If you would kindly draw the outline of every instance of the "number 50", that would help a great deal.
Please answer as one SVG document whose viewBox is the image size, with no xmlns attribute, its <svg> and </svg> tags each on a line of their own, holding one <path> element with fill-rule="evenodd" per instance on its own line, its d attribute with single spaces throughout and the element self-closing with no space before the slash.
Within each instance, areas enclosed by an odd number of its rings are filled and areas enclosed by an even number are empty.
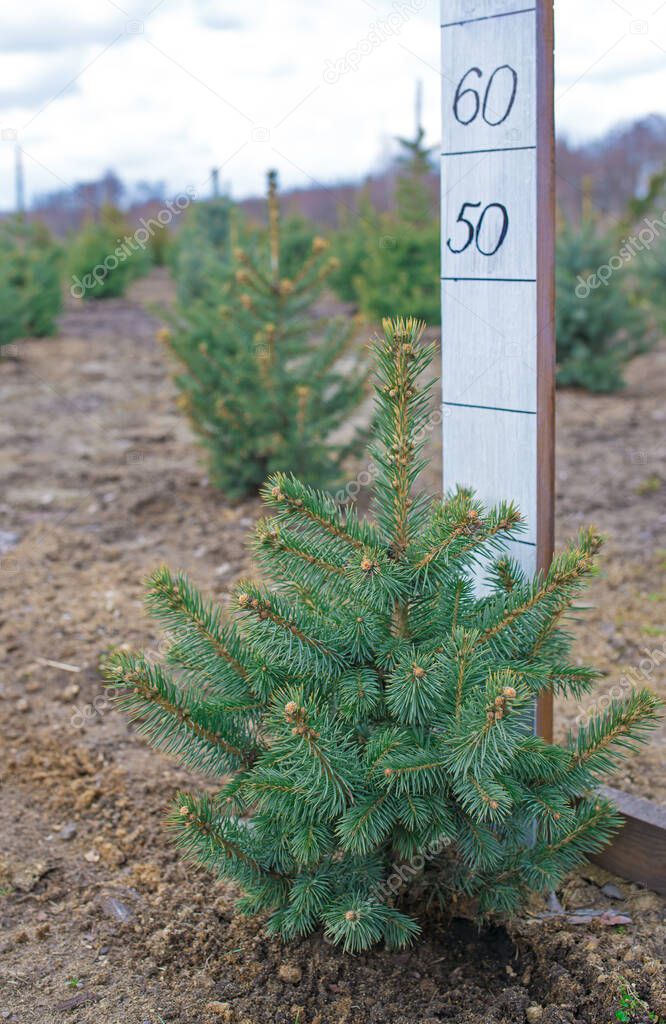
<svg viewBox="0 0 666 1024">
<path fill-rule="evenodd" d="M 484 256 L 493 256 L 502 245 L 506 237 L 509 225 L 509 216 L 506 208 L 502 203 L 494 202 L 487 205 L 482 209 L 475 225 L 465 214 L 468 208 L 473 209 L 480 207 L 482 202 L 464 202 L 460 210 L 456 222 L 466 227 L 466 237 L 461 245 L 455 248 L 452 242 L 452 238 L 448 238 L 446 244 L 452 254 L 461 254 L 474 242 L 479 253 Z M 492 210 L 497 210 L 499 216 L 495 215 L 497 236 L 493 243 L 488 248 L 484 248 L 481 243 L 482 231 L 486 215 Z"/>
</svg>

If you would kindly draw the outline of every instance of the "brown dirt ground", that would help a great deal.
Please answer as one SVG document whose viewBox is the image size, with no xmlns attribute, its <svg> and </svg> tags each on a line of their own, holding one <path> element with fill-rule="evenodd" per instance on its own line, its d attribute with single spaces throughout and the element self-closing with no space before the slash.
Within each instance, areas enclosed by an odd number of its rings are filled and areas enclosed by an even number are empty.
<svg viewBox="0 0 666 1024">
<path fill-rule="evenodd" d="M 230 889 L 185 866 L 170 847 L 161 824 L 166 803 L 187 775 L 167 759 L 150 751 L 105 700 L 96 669 L 101 652 L 120 642 L 159 650 L 159 637 L 141 610 L 141 581 L 160 561 L 185 570 L 207 591 L 223 601 L 232 581 L 247 568 L 244 538 L 259 510 L 254 500 L 231 508 L 208 484 L 191 436 L 178 411 L 147 304 L 168 300 L 171 288 L 164 273 L 137 283 L 129 299 L 68 308 L 59 338 L 24 343 L 0 362 L 2 496 L 0 649 L 2 750 L 0 812 L 0 1020 L 45 1024 L 62 1021 L 143 1024 L 228 1021 L 232 1024 L 344 1024 L 350 1022 L 510 1024 L 541 1020 L 544 1024 L 599 1024 L 613 1020 L 624 978 L 659 1013 L 665 1015 L 663 899 L 620 881 L 622 900 L 600 891 L 609 876 L 596 867 L 575 874 L 558 895 L 566 908 L 611 907 L 631 915 L 633 923 L 621 928 L 527 915 L 504 930 L 478 932 L 466 923 L 430 922 L 423 942 L 408 953 L 343 957 L 315 938 L 287 948 L 264 937 L 258 924 L 235 917 Z M 597 397 L 565 392 L 558 399 L 558 538 L 562 540 L 591 519 L 610 536 L 603 567 L 578 630 L 577 653 L 606 672 L 601 691 L 618 684 L 631 669 L 664 694 L 665 672 L 643 653 L 663 650 L 666 642 L 664 406 L 665 346 L 630 367 L 628 388 L 621 396 Z M 666 802 L 663 750 L 656 741 L 637 756 L 618 781 L 622 787 Z M 558 708 L 558 733 L 577 717 L 577 707 Z M 434 468 L 424 482 L 435 490 L 439 482 Z M 636 1010 L 633 1021 L 649 1021 L 645 1012 Z M 75 672 L 47 664 L 67 663 Z"/>
</svg>

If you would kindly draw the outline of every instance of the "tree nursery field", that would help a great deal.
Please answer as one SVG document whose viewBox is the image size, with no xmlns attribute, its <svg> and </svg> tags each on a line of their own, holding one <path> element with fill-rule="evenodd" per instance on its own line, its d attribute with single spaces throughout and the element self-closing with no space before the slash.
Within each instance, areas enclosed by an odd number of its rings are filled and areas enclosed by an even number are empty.
<svg viewBox="0 0 666 1024">
<path fill-rule="evenodd" d="M 395 1024 L 601 1024 L 608 1021 L 656 1022 L 666 1015 L 664 898 L 587 863 L 569 874 L 547 901 L 536 895 L 505 922 L 479 929 L 464 909 L 447 915 L 433 906 L 427 888 L 413 887 L 406 906 L 426 921 L 417 944 L 397 951 L 386 946 L 344 955 L 322 932 L 288 941 L 264 931 L 266 913 L 243 918 L 234 911 L 237 883 L 191 868 L 170 841 L 164 822 L 172 795 L 191 786 L 212 795 L 211 777 L 178 766 L 167 753 L 153 752 L 101 683 L 100 659 L 113 648 L 144 650 L 152 663 L 165 656 L 165 639 L 143 608 L 143 580 L 162 564 L 186 573 L 195 585 L 227 609 L 237 580 L 262 573 L 257 554 L 246 539 L 263 512 L 259 498 L 240 495 L 231 502 L 208 480 L 208 464 L 179 405 L 184 390 L 170 376 L 174 358 L 156 338 L 155 306 L 172 307 L 174 286 L 165 268 L 133 283 L 126 297 L 66 305 L 57 336 L 10 346 L 1 365 L 3 514 L 0 714 L 2 727 L 0 830 L 4 838 L 0 869 L 1 1016 L 4 1021 L 244 1024 L 349 1024 L 391 1021 Z M 591 523 L 606 536 L 598 576 L 577 604 L 587 606 L 574 625 L 573 665 L 590 663 L 602 672 L 592 691 L 556 704 L 556 741 L 606 705 L 610 690 L 645 686 L 666 697 L 666 550 L 664 538 L 666 345 L 662 342 L 629 364 L 625 390 L 605 395 L 562 389 L 557 398 L 557 547 Z M 648 742 L 622 764 L 613 785 L 665 804 L 664 727 L 660 723 Z M 440 491 L 440 426 L 426 432 L 427 465 L 419 483 L 434 496 Z M 319 308 L 345 313 L 346 307 L 326 291 Z M 355 347 L 368 335 L 353 321 Z M 367 402 L 358 417 L 362 427 L 369 417 Z"/>
</svg>

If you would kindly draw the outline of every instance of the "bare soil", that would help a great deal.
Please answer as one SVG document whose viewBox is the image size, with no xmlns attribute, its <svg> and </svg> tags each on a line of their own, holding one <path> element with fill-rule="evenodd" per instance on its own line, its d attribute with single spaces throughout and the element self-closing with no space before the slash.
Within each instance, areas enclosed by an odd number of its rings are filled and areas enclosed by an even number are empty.
<svg viewBox="0 0 666 1024">
<path fill-rule="evenodd" d="M 260 509 L 254 500 L 232 507 L 209 485 L 195 443 L 175 403 L 175 394 L 147 305 L 170 301 L 171 283 L 159 271 L 135 286 L 129 298 L 67 308 L 58 337 L 14 347 L 0 363 L 2 496 L 0 630 L 2 759 L 0 769 L 0 1020 L 45 1024 L 50 1022 L 288 1024 L 432 1024 L 445 1020 L 463 1024 L 599 1024 L 615 1020 L 623 985 L 630 985 L 655 1013 L 666 1014 L 664 900 L 591 867 L 573 876 L 557 895 L 570 916 L 545 917 L 539 904 L 507 929 L 477 931 L 467 922 L 428 921 L 424 941 L 408 953 L 377 952 L 354 958 L 341 955 L 316 937 L 288 948 L 264 937 L 259 923 L 235 916 L 232 889 L 183 864 L 170 846 L 161 821 L 173 791 L 193 779 L 147 746 L 105 701 L 96 666 L 103 651 L 120 643 L 159 650 L 160 638 L 141 608 L 142 579 L 161 562 L 186 570 L 198 585 L 223 602 L 233 580 L 249 568 L 243 540 Z M 599 697 L 630 673 L 664 694 L 666 653 L 666 469 L 664 458 L 666 347 L 634 362 L 624 394 L 602 398 L 565 391 L 558 399 L 558 536 L 560 541 L 591 520 L 609 535 L 603 568 L 577 629 L 577 653 L 606 672 Z M 655 741 L 635 758 L 618 781 L 624 788 L 666 802 L 663 745 Z M 575 908 L 608 909 L 631 917 L 624 926 L 582 915 L 570 920 Z M 559 735 L 585 709 L 558 707 Z M 434 464 L 424 483 L 435 491 L 439 479 Z M 651 1020 L 636 1002 L 631 1021 Z"/>
</svg>

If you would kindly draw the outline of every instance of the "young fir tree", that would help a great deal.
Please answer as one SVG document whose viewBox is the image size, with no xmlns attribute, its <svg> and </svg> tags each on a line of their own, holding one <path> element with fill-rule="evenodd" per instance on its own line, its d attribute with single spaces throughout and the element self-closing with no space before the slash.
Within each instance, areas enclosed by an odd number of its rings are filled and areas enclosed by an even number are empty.
<svg viewBox="0 0 666 1024">
<path fill-rule="evenodd" d="M 269 175 L 268 210 L 269 216 L 268 253 L 260 260 L 243 248 L 235 250 L 235 270 L 218 292 L 218 306 L 214 309 L 208 297 L 181 307 L 171 322 L 172 329 L 160 334 L 183 366 L 174 379 L 182 392 L 181 401 L 208 452 L 212 479 L 232 500 L 257 492 L 269 473 L 290 468 L 313 484 L 328 486 L 339 480 L 343 461 L 363 444 L 359 431 L 341 441 L 331 436 L 347 423 L 366 393 L 367 370 L 346 353 L 354 335 L 353 326 L 344 320 L 319 317 L 313 309 L 335 264 L 327 253 L 328 242 L 317 236 L 309 247 L 309 255 L 292 278 L 282 273 L 281 225 L 275 173 Z M 344 355 L 353 366 L 344 369 L 340 361 Z"/>
<path fill-rule="evenodd" d="M 625 253 L 624 246 L 616 232 L 603 230 L 596 215 L 587 208 L 578 227 L 564 220 L 559 228 L 556 248 L 556 281 L 557 293 L 556 314 L 557 380 L 559 385 L 581 387 L 594 392 L 612 392 L 624 387 L 624 366 L 634 356 L 649 349 L 655 340 L 649 329 L 645 308 L 637 300 L 630 256 L 620 268 L 615 270 L 610 281 L 599 276 L 602 267 L 608 267 L 609 256 Z M 643 254 L 640 271 L 646 277 L 641 283 L 645 290 L 650 269 Z"/>
<path fill-rule="evenodd" d="M 592 669 L 571 664 L 563 621 L 592 569 L 600 538 L 590 530 L 554 561 L 547 574 L 528 580 L 501 548 L 520 529 L 520 515 L 511 503 L 488 510 L 466 490 L 436 501 L 411 492 L 422 465 L 423 431 L 429 408 L 429 388 L 417 384 L 434 351 L 419 345 L 421 324 L 387 320 L 378 345 L 377 428 L 372 454 L 378 468 L 373 522 L 362 520 L 288 474 L 271 477 L 263 494 L 271 516 L 258 525 L 254 550 L 275 585 L 242 582 L 236 590 L 237 620 L 228 621 L 183 578 L 161 568 L 151 579 L 148 604 L 171 634 L 166 667 L 124 652 L 111 657 L 105 674 L 119 701 L 155 745 L 175 754 L 188 766 L 224 780 L 216 794 L 179 793 L 169 822 L 184 853 L 241 886 L 240 908 L 248 914 L 270 911 L 268 929 L 288 939 L 323 927 L 330 938 L 352 952 L 382 940 L 401 947 L 418 933 L 418 924 L 395 901 L 396 864 L 407 879 L 427 860 L 441 897 L 450 903 L 460 895 L 476 903 L 480 914 L 515 912 L 531 891 L 553 888 L 571 868 L 606 843 L 619 822 L 614 807 L 597 793 L 597 784 L 642 738 L 655 716 L 656 699 L 645 690 L 613 703 L 560 748 L 532 735 L 532 703 L 548 686 L 565 695 L 589 691 L 597 675 Z M 471 577 L 487 559 L 491 590 L 478 596 Z"/>
<path fill-rule="evenodd" d="M 0 227 L 0 346 L 24 336 L 42 337 L 53 334 L 56 328 L 56 319 L 62 305 L 61 270 L 61 253 L 44 224 L 27 222 L 23 217 L 8 218 Z"/>
<path fill-rule="evenodd" d="M 67 255 L 68 270 L 73 282 L 81 292 L 80 297 L 84 300 L 113 298 L 124 295 L 131 282 L 149 271 L 151 263 L 150 253 L 135 242 L 131 228 L 121 210 L 107 203 L 101 210 L 97 221 L 88 220 L 71 241 Z"/>
<path fill-rule="evenodd" d="M 232 273 L 233 221 L 237 213 L 228 197 L 218 196 L 204 202 L 193 203 L 187 213 L 185 223 L 176 235 L 176 241 L 170 254 L 170 261 L 176 282 L 178 302 L 184 307 L 195 301 L 209 299 L 212 305 L 219 305 L 220 290 L 224 287 Z"/>
</svg>

